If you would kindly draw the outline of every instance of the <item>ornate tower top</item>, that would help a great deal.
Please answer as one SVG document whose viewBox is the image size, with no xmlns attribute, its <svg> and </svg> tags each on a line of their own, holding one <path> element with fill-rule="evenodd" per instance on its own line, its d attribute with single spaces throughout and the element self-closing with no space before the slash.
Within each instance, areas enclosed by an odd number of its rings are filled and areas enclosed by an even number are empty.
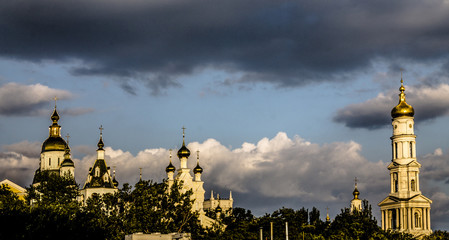
<svg viewBox="0 0 449 240">
<path fill-rule="evenodd" d="M 200 175 L 203 171 L 204 170 L 200 167 L 199 162 L 199 150 L 197 150 L 197 164 L 195 168 L 193 170 L 195 174 L 199 173 Z"/>
<path fill-rule="evenodd" d="M 104 144 L 102 137 L 102 131 L 104 128 L 103 129 L 102 124 L 99 129 L 100 129 L 100 137 L 99 141 L 97 145 L 98 146 L 98 150 L 103 150 Z"/>
<path fill-rule="evenodd" d="M 412 106 L 406 103 L 406 101 L 405 86 L 404 88 L 402 77 L 401 78 L 401 86 L 399 89 L 400 92 L 399 97 L 399 101 L 398 105 L 394 107 L 391 111 L 391 114 L 392 118 L 403 117 L 413 117 L 414 115 L 414 110 Z"/>
<path fill-rule="evenodd" d="M 185 129 L 187 128 L 183 127 L 182 130 L 183 128 L 183 140 L 182 147 L 179 149 L 177 154 L 179 159 L 184 158 L 184 157 L 187 158 L 190 156 L 190 151 L 185 145 Z"/>
<path fill-rule="evenodd" d="M 166 168 L 166 173 L 173 172 L 175 172 L 176 169 L 172 163 L 172 149 L 169 149 L 169 153 L 170 153 L 169 157 L 170 161 L 168 166 Z"/>
</svg>

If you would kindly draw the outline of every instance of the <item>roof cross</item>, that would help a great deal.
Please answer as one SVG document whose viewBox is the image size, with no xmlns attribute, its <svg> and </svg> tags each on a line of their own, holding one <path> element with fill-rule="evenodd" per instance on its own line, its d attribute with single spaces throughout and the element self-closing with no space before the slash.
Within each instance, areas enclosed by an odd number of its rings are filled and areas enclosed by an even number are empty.
<svg viewBox="0 0 449 240">
<path fill-rule="evenodd" d="M 67 144 L 69 144 L 69 140 L 70 136 L 67 132 L 66 138 L 67 140 Z"/>
<path fill-rule="evenodd" d="M 101 124 L 99 128 L 100 130 L 100 134 L 102 137 L 102 130 L 104 129 Z"/>
</svg>

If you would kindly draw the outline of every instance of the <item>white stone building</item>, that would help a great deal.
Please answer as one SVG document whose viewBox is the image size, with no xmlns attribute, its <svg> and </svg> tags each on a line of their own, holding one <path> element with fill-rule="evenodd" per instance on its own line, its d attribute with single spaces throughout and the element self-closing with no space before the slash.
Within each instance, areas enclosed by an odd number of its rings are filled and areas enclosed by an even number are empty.
<svg viewBox="0 0 449 240">
<path fill-rule="evenodd" d="M 176 169 L 172 163 L 171 158 L 171 152 L 170 155 L 170 160 L 169 164 L 166 168 L 168 186 L 170 188 L 175 181 L 182 181 L 182 191 L 185 192 L 189 190 L 193 191 L 191 198 L 194 202 L 192 207 L 192 211 L 198 211 L 200 215 L 200 220 L 203 226 L 210 227 L 216 222 L 205 215 L 205 210 L 209 210 L 216 211 L 221 213 L 224 210 L 232 209 L 233 203 L 232 194 L 230 193 L 230 199 L 214 199 L 212 192 L 211 197 L 212 198 L 205 201 L 205 191 L 203 186 L 204 182 L 201 178 L 203 171 L 199 163 L 199 151 L 197 151 L 197 165 L 193 170 L 194 176 L 190 174 L 191 169 L 187 165 L 188 159 L 190 155 L 190 151 L 185 144 L 185 128 L 183 128 L 183 140 L 182 147 L 178 150 L 177 155 L 180 161 L 180 169 L 177 170 L 176 177 L 175 174 Z"/>
<path fill-rule="evenodd" d="M 46 171 L 63 176 L 69 176 L 74 178 L 75 168 L 74 162 L 71 159 L 70 153 L 70 149 L 68 144 L 61 136 L 61 127 L 58 122 L 60 118 L 55 105 L 54 111 L 51 116 L 52 124 L 49 128 L 49 137 L 43 142 L 41 150 L 39 167 L 36 171 L 33 180 L 33 184 L 38 184 L 40 181 L 39 177 L 41 172 Z"/>
<path fill-rule="evenodd" d="M 390 192 L 388 196 L 378 204 L 381 209 L 381 226 L 383 230 L 390 230 L 408 233 L 418 236 L 428 235 L 431 234 L 430 206 L 432 202 L 429 198 L 423 196 L 420 189 L 419 172 L 421 165 L 416 158 L 416 136 L 414 133 L 414 111 L 413 107 L 406 103 L 404 88 L 402 78 L 399 97 L 399 104 L 391 110 L 393 131 L 392 142 L 392 160 L 388 167 L 390 174 Z"/>
<path fill-rule="evenodd" d="M 362 200 L 360 199 L 359 198 L 360 193 L 358 189 L 357 188 L 357 178 L 355 181 L 355 188 L 353 192 L 353 196 L 355 197 L 351 200 L 350 208 L 350 212 L 353 213 L 355 211 L 361 212 L 362 210 Z"/>
<path fill-rule="evenodd" d="M 105 155 L 104 144 L 102 136 L 102 127 L 100 127 L 100 138 L 98 144 L 97 154 L 97 158 L 94 163 L 92 167 L 89 169 L 87 178 L 85 183 L 81 192 L 80 200 L 85 204 L 86 204 L 88 198 L 95 194 L 100 194 L 100 195 L 108 193 L 112 194 L 118 191 L 118 182 L 115 178 L 115 169 L 113 176 L 111 176 L 110 169 L 107 165 L 105 159 Z"/>
</svg>

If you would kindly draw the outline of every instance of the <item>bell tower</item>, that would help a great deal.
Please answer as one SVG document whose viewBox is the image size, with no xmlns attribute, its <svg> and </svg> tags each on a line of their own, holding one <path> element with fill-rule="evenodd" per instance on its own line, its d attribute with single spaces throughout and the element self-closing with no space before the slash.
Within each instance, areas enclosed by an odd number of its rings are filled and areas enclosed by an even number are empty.
<svg viewBox="0 0 449 240">
<path fill-rule="evenodd" d="M 401 77 L 401 84 L 398 105 L 391 110 L 393 133 L 391 138 L 392 154 L 392 160 L 388 167 L 390 174 L 390 193 L 383 201 L 378 204 L 381 208 L 382 226 L 382 230 L 390 230 L 408 233 L 418 236 L 427 235 L 431 235 L 430 218 L 430 204 L 433 202 L 428 198 L 423 196 L 420 190 L 419 173 L 421 166 L 416 157 L 416 136 L 414 133 L 414 110 L 412 106 L 406 103 L 405 92 L 405 88 Z"/>
</svg>

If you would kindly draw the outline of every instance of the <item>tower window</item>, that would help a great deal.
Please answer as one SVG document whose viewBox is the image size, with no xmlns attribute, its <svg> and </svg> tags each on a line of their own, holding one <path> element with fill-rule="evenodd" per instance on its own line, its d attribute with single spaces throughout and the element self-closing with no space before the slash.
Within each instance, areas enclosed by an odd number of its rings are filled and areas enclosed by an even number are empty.
<svg viewBox="0 0 449 240">
<path fill-rule="evenodd" d="M 395 143 L 395 159 L 399 158 L 398 157 L 398 145 L 399 144 Z"/>
<path fill-rule="evenodd" d="M 51 166 L 51 158 L 49 158 L 49 166 Z"/>
<path fill-rule="evenodd" d="M 99 167 L 96 167 L 95 170 L 95 177 L 99 177 L 100 175 L 100 171 Z"/>
<path fill-rule="evenodd" d="M 412 179 L 411 182 L 411 189 L 412 191 L 416 191 L 416 184 L 414 179 Z"/>
<path fill-rule="evenodd" d="M 415 228 L 420 228 L 421 226 L 421 218 L 419 213 L 417 212 L 416 211 L 414 215 L 415 219 Z"/>
<path fill-rule="evenodd" d="M 394 184 L 393 188 L 394 186 L 393 192 L 398 192 L 398 175 L 397 173 L 393 173 L 393 178 Z"/>
<path fill-rule="evenodd" d="M 410 142 L 409 146 L 410 144 L 410 157 L 413 157 L 413 142 Z"/>
</svg>

